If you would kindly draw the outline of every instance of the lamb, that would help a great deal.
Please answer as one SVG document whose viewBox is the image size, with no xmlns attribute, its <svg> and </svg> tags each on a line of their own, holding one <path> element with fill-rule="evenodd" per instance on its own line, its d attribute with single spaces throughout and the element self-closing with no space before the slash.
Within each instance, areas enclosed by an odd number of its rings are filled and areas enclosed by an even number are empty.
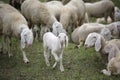
<svg viewBox="0 0 120 80">
<path fill-rule="evenodd" d="M 30 30 L 27 24 L 27 23 L 26 19 L 21 15 L 23 14 L 20 14 L 20 12 L 16 10 L 16 9 L 11 6 L 7 4 L 0 4 L 0 30 L 1 30 L 0 32 L 2 32 L 2 36 L 4 40 L 2 41 L 6 41 L 4 43 L 4 45 L 8 45 L 7 46 L 3 46 L 3 47 L 7 47 L 8 46 L 8 52 L 10 56 L 11 50 L 11 44 L 10 46 L 11 42 L 11 37 L 16 37 L 17 39 L 21 39 L 21 50 L 23 55 L 23 59 L 25 63 L 28 63 L 29 61 L 26 56 L 24 49 L 26 44 L 29 46 L 32 45 L 33 39 L 33 35 L 32 30 Z"/>
<path fill-rule="evenodd" d="M 118 47 L 114 44 L 109 44 L 105 46 L 104 50 L 107 54 L 108 52 L 110 56 L 109 55 L 110 59 L 107 65 L 107 70 L 105 69 L 104 68 L 101 72 L 106 75 L 109 76 L 112 74 L 116 75 L 119 74 L 120 74 L 120 51 Z"/>
<path fill-rule="evenodd" d="M 53 34 L 55 34 L 57 37 L 60 33 L 64 33 L 67 34 L 66 30 L 63 28 L 62 24 L 56 21 L 55 23 L 54 21 L 52 28 L 53 26 L 53 32 L 52 30 Z"/>
<path fill-rule="evenodd" d="M 55 63 L 54 63 L 53 67 L 54 69 L 57 64 L 57 62 L 61 61 L 60 62 L 60 69 L 62 73 L 64 70 L 64 68 L 62 64 L 62 57 L 65 46 L 67 47 L 68 45 L 68 37 L 65 33 L 61 33 L 57 36 L 55 36 L 52 32 L 48 32 L 44 34 L 43 39 L 44 54 L 45 59 L 47 67 L 48 66 L 50 66 L 49 60 L 50 54 L 50 49 L 51 51 L 52 56 L 53 55 L 55 59 Z"/>
<path fill-rule="evenodd" d="M 87 37 L 84 45 L 85 48 L 93 47 L 94 46 L 96 51 L 99 52 L 103 59 L 105 57 L 102 57 L 106 55 L 104 54 L 107 54 L 105 50 L 104 49 L 106 45 L 110 43 L 111 45 L 113 43 L 114 45 L 115 43 L 120 50 L 120 40 L 118 39 L 114 39 L 107 41 L 105 40 L 103 36 L 97 33 L 93 32 L 94 33 L 90 33 Z M 110 59 L 110 57 L 108 57 L 108 62 Z"/>
<path fill-rule="evenodd" d="M 86 8 L 86 12 L 87 12 L 89 17 L 94 17 L 99 18 L 104 17 L 106 22 L 107 22 L 107 19 L 109 15 L 113 22 L 114 20 L 114 7 L 115 7 L 113 2 L 110 0 L 102 0 L 94 3 L 85 3 Z"/>
<path fill-rule="evenodd" d="M 46 2 L 45 4 L 47 7 L 50 13 L 54 16 L 55 16 L 58 21 L 60 20 L 61 9 L 63 8 L 63 3 L 59 1 L 48 1 L 50 2 Z"/>
<path fill-rule="evenodd" d="M 67 28 L 72 26 L 73 29 L 72 30 L 78 26 L 79 24 L 79 27 L 82 23 L 83 24 L 85 16 L 85 6 L 83 1 L 81 0 L 72 0 L 64 6 L 62 10 L 60 18 L 60 22 L 61 22 L 65 30 L 67 30 L 69 29 Z"/>
<path fill-rule="evenodd" d="M 106 40 L 112 39 L 111 38 L 111 33 L 109 29 L 105 28 L 105 26 L 101 24 L 97 23 L 84 23 L 83 25 L 77 28 L 72 32 L 71 37 L 72 41 L 76 44 L 80 44 L 80 46 L 83 44 L 86 39 L 88 35 L 89 34 L 93 32 L 95 32 L 99 33 L 104 36 Z"/>
</svg>

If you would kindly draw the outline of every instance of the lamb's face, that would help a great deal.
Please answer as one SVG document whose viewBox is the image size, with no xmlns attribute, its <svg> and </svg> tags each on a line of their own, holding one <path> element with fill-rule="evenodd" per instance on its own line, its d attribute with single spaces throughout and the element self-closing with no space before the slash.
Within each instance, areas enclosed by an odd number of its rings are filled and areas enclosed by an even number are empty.
<svg viewBox="0 0 120 80">
<path fill-rule="evenodd" d="M 95 33 L 91 33 L 87 36 L 84 46 L 86 48 L 93 47 L 94 46 L 97 39 L 97 34 Z"/>
<path fill-rule="evenodd" d="M 60 39 L 61 46 L 65 47 L 65 44 L 67 47 L 68 43 L 68 38 L 66 34 L 65 33 L 61 33 L 58 35 L 59 41 Z"/>
<path fill-rule="evenodd" d="M 28 30 L 25 35 L 25 43 L 26 41 L 28 45 L 32 45 L 33 41 L 33 34 L 31 30 Z"/>
</svg>

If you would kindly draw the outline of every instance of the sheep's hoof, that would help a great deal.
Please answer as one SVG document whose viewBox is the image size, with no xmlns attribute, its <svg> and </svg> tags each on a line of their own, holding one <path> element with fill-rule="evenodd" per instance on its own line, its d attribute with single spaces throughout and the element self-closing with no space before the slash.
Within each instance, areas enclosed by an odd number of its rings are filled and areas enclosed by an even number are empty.
<svg viewBox="0 0 120 80">
<path fill-rule="evenodd" d="M 49 68 L 50 64 L 50 63 L 46 63 L 46 64 Z"/>
<path fill-rule="evenodd" d="M 61 72 L 65 71 L 64 70 L 63 66 L 61 69 L 60 67 Z"/>
<path fill-rule="evenodd" d="M 24 60 L 24 63 L 28 64 L 29 62 L 29 60 Z"/>
</svg>

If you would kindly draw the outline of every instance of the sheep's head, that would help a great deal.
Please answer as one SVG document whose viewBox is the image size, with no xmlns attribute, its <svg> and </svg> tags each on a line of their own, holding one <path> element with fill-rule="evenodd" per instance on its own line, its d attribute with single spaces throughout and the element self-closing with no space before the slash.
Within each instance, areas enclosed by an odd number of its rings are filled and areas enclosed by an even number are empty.
<svg viewBox="0 0 120 80">
<path fill-rule="evenodd" d="M 25 43 L 30 46 L 31 44 L 32 46 L 33 40 L 33 35 L 32 30 L 31 30 L 27 28 L 23 29 L 23 30 L 21 34 L 21 47 L 24 48 L 25 47 Z"/>
<path fill-rule="evenodd" d="M 52 29 L 53 27 L 53 31 L 52 31 L 57 37 L 59 34 L 59 33 L 63 28 L 62 24 L 60 22 L 56 21 L 53 23 Z"/>
<path fill-rule="evenodd" d="M 110 40 L 112 38 L 111 31 L 107 28 L 103 28 L 100 33 L 105 39 L 106 40 Z"/>
<path fill-rule="evenodd" d="M 95 50 L 98 51 L 101 49 L 101 35 L 97 33 L 93 32 L 94 33 L 90 33 L 87 37 L 85 42 L 84 47 L 87 48 L 95 46 Z"/>
<path fill-rule="evenodd" d="M 60 33 L 58 36 L 59 39 L 61 44 L 61 48 L 62 46 L 65 47 L 66 46 L 67 48 L 68 44 L 68 36 L 64 33 Z"/>
</svg>

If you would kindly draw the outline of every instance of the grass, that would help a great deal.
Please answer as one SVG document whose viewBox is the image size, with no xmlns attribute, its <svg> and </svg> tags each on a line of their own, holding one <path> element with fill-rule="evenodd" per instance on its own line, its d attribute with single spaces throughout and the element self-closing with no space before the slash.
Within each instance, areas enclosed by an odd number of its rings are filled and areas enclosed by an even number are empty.
<svg viewBox="0 0 120 80">
<path fill-rule="evenodd" d="M 100 71 L 106 67 L 101 61 L 100 56 L 99 58 L 98 53 L 95 52 L 93 48 L 85 50 L 83 47 L 80 47 L 80 49 L 73 48 L 76 46 L 71 42 L 70 41 L 68 48 L 66 48 L 63 57 L 63 63 L 65 70 L 65 71 L 61 73 L 59 67 L 59 63 L 55 69 L 52 69 L 52 66 L 54 62 L 54 59 L 52 55 L 50 60 L 51 66 L 49 67 L 46 66 L 45 61 L 43 54 L 43 51 L 42 42 L 34 42 L 32 47 L 31 49 L 27 48 L 25 49 L 28 57 L 30 61 L 30 63 L 28 64 L 23 63 L 22 56 L 22 55 L 18 46 L 19 46 L 19 42 L 15 40 L 14 41 L 13 45 L 14 44 L 12 48 L 13 56 L 9 58 L 7 54 L 2 54 L 1 52 L 0 59 L 0 80 L 119 80 L 119 75 L 117 76 L 113 76 L 109 77 L 102 74 Z"/>
</svg>

